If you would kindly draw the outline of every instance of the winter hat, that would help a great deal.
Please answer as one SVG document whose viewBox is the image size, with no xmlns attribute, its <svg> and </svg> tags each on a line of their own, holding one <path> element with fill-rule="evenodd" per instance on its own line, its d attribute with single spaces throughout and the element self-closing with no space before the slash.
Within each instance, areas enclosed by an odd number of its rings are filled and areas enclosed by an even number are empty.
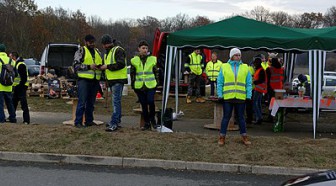
<svg viewBox="0 0 336 186">
<path fill-rule="evenodd" d="M 104 45 L 105 44 L 111 44 L 113 42 L 112 37 L 108 34 L 104 34 L 106 35 L 103 35 L 101 39 L 101 43 Z"/>
<path fill-rule="evenodd" d="M 230 52 L 229 56 L 231 60 L 232 56 L 234 56 L 236 54 L 241 54 L 241 51 L 237 48 L 232 48 L 230 51 Z"/>
<path fill-rule="evenodd" d="M 6 46 L 5 45 L 1 43 L 0 46 L 0 52 L 5 52 L 6 48 Z"/>
<path fill-rule="evenodd" d="M 268 57 L 271 58 L 276 58 L 278 54 L 279 53 L 268 53 Z"/>
<path fill-rule="evenodd" d="M 86 42 L 94 42 L 96 40 L 94 36 L 90 34 L 89 34 L 87 35 L 86 35 L 84 39 L 85 39 Z"/>
</svg>

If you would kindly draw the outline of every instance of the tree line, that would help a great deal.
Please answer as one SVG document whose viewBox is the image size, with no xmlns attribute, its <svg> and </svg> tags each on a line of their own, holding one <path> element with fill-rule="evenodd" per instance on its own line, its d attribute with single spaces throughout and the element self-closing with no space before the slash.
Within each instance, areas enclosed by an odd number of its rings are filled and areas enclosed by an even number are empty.
<svg viewBox="0 0 336 186">
<path fill-rule="evenodd" d="M 2 27 L 0 30 L 0 43 L 4 43 L 7 47 L 7 51 L 18 51 L 24 57 L 33 57 L 39 59 L 45 46 L 50 42 L 82 43 L 84 36 L 89 33 L 95 35 L 97 39 L 97 47 L 101 49 L 100 42 L 100 38 L 103 34 L 108 33 L 114 38 L 121 42 L 128 53 L 128 56 L 133 56 L 139 41 L 143 39 L 147 40 L 151 46 L 156 28 L 160 28 L 161 31 L 172 32 L 185 29 L 209 24 L 215 22 L 204 16 L 191 17 L 181 13 L 172 17 L 161 19 L 149 16 L 137 19 L 128 19 L 104 21 L 101 17 L 95 16 L 87 17 L 84 12 L 67 10 L 61 7 L 57 8 L 48 7 L 40 10 L 34 0 L 0 0 L 0 24 Z M 277 25 L 290 27 L 303 28 L 318 28 L 336 26 L 336 7 L 334 6 L 326 10 L 324 14 L 320 12 L 314 12 L 291 15 L 283 11 L 273 12 L 261 6 L 258 6 L 253 9 L 240 15 L 245 17 Z M 235 15 L 223 17 L 225 19 Z"/>
</svg>

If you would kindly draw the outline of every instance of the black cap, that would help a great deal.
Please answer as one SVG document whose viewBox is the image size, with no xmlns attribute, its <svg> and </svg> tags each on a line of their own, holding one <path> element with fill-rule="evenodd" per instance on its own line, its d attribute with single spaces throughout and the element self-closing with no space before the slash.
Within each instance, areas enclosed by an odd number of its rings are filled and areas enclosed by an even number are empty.
<svg viewBox="0 0 336 186">
<path fill-rule="evenodd" d="M 85 36 L 85 41 L 88 42 L 92 41 L 96 41 L 95 37 L 93 35 L 89 34 Z"/>
<path fill-rule="evenodd" d="M 104 46 L 104 44 L 109 44 L 113 43 L 112 37 L 108 34 L 104 34 L 101 39 L 101 42 Z"/>
<path fill-rule="evenodd" d="M 6 46 L 5 45 L 1 43 L 0 46 L 0 52 L 5 52 L 6 50 Z"/>
</svg>

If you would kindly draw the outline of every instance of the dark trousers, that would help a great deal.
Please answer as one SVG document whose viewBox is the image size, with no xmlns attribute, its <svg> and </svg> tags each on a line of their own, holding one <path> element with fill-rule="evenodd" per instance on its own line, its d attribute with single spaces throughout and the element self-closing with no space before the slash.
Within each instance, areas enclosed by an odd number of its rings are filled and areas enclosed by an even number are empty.
<svg viewBox="0 0 336 186">
<path fill-rule="evenodd" d="M 18 102 L 20 102 L 22 111 L 23 111 L 23 122 L 27 122 L 29 125 L 30 121 L 30 117 L 28 105 L 27 101 L 26 92 L 28 87 L 26 86 L 17 86 L 13 87 L 14 90 L 13 94 L 13 98 L 12 98 L 15 111 L 17 110 Z"/>
<path fill-rule="evenodd" d="M 214 96 L 215 94 L 215 88 L 217 88 L 217 82 L 215 81 L 210 81 L 212 80 L 209 81 L 210 85 L 210 96 Z"/>
<path fill-rule="evenodd" d="M 12 92 L 10 92 L 0 91 L 0 123 L 2 123 L 6 121 L 6 119 L 4 111 L 4 104 L 5 102 L 9 115 L 9 121 L 13 123 L 16 123 L 16 116 L 12 100 Z"/>
<path fill-rule="evenodd" d="M 202 79 L 201 75 L 196 75 L 192 73 L 189 76 L 188 92 L 187 93 L 188 96 L 192 96 L 193 95 L 193 91 L 195 91 L 195 95 L 196 97 L 200 97 L 201 96 L 200 89 L 200 84 Z"/>
<path fill-rule="evenodd" d="M 78 125 L 82 125 L 83 115 L 85 112 L 85 117 L 86 123 L 92 123 L 94 119 L 93 114 L 94 109 L 94 105 L 96 100 L 97 89 L 99 81 L 95 80 L 83 79 L 79 79 L 77 83 L 78 87 L 78 104 L 76 110 L 76 115 L 75 124 Z"/>
<path fill-rule="evenodd" d="M 135 89 L 135 92 L 137 95 L 142 108 L 142 113 L 145 123 L 148 123 L 155 120 L 155 105 L 154 96 L 156 91 L 155 89 L 145 90 L 139 90 Z"/>
</svg>

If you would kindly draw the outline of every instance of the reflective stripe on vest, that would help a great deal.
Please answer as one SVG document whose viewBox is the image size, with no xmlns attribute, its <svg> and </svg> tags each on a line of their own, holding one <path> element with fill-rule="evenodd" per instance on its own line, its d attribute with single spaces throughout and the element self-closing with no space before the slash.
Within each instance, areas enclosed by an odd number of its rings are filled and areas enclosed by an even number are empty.
<svg viewBox="0 0 336 186">
<path fill-rule="evenodd" d="M 9 64 L 11 60 L 7 55 L 5 52 L 0 52 L 0 57 L 4 63 L 5 64 Z M 0 91 L 8 92 L 12 92 L 12 85 L 8 86 L 5 86 L 0 83 Z M 2 63 L 0 63 L 0 70 L 2 67 Z M 13 63 L 12 61 L 11 63 Z"/>
<path fill-rule="evenodd" d="M 246 98 L 246 78 L 248 74 L 248 65 L 244 64 L 239 65 L 239 68 L 237 74 L 237 78 L 235 78 L 235 75 L 229 63 L 226 63 L 222 65 L 222 72 L 225 80 L 223 88 L 223 96 L 224 100 L 232 99 L 236 99 L 245 100 Z"/>
<path fill-rule="evenodd" d="M 25 84 L 25 86 L 29 87 L 27 86 L 29 86 L 29 82 L 28 80 L 29 76 L 27 67 L 25 63 L 24 62 L 20 62 L 16 64 L 16 71 L 18 71 L 19 64 L 20 66 L 21 64 L 26 66 L 27 80 Z M 18 74 L 14 79 L 13 87 L 14 86 L 15 86 L 19 84 L 21 80 L 20 74 L 18 73 L 16 74 Z"/>
<path fill-rule="evenodd" d="M 265 81 L 264 82 L 257 85 L 256 84 L 254 90 L 255 90 L 261 93 L 267 93 L 267 76 L 265 70 L 263 68 L 259 68 L 258 71 L 257 69 L 254 75 L 254 80 L 259 80 L 260 73 L 262 73 L 263 72 L 265 76 L 263 77 L 265 77 Z"/>
<path fill-rule="evenodd" d="M 125 79 L 127 79 L 127 66 L 126 57 L 125 60 L 125 67 L 122 69 L 114 71 L 111 71 L 107 69 L 105 71 L 106 76 L 107 80 Z M 115 53 L 117 50 L 118 49 L 124 50 L 124 49 L 118 46 L 115 47 L 113 47 L 109 52 L 106 58 L 106 54 L 105 56 L 105 64 L 107 65 L 112 64 L 116 64 Z"/>
<path fill-rule="evenodd" d="M 202 60 L 202 56 L 193 52 L 193 53 L 189 55 L 190 60 L 190 64 L 186 63 L 185 63 L 184 67 L 189 67 L 192 73 L 196 74 L 197 75 L 201 75 L 202 73 L 202 66 L 201 62 Z"/>
<path fill-rule="evenodd" d="M 95 54 L 94 59 L 92 56 L 89 50 L 85 45 L 84 47 L 85 53 L 84 60 L 82 64 L 89 65 L 93 64 L 100 65 L 102 64 L 102 60 L 99 54 L 95 48 Z M 101 71 L 99 70 L 87 70 L 85 71 L 78 71 L 78 77 L 88 79 L 95 79 L 100 80 L 101 76 Z"/>
<path fill-rule="evenodd" d="M 208 77 L 211 81 L 216 81 L 222 64 L 223 63 L 219 60 L 218 59 L 216 63 L 214 63 L 211 61 L 208 62 L 206 66 L 206 73 Z"/>
<path fill-rule="evenodd" d="M 270 80 L 270 85 L 272 89 L 282 89 L 283 87 L 283 79 L 284 69 L 282 68 L 276 68 L 272 66 L 270 68 L 271 75 Z"/>
<path fill-rule="evenodd" d="M 147 88 L 152 89 L 150 88 L 155 88 L 157 84 L 155 77 L 155 75 L 153 72 L 153 67 L 157 64 L 156 57 L 152 56 L 147 57 L 147 59 L 144 65 L 139 56 L 136 56 L 131 59 L 131 64 L 135 67 L 136 71 L 136 75 L 134 84 L 134 88 L 136 89 L 140 89 L 145 85 Z"/>
</svg>

